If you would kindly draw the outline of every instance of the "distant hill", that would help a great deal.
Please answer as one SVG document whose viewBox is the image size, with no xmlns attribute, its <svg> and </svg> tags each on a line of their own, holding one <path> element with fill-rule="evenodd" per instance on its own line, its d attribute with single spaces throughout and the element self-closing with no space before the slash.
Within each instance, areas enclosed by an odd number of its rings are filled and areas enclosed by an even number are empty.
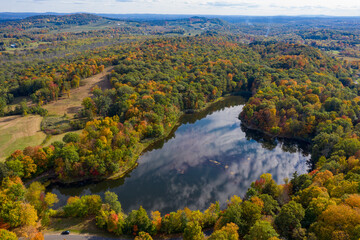
<svg viewBox="0 0 360 240">
<path fill-rule="evenodd" d="M 176 20 L 189 18 L 195 15 L 169 14 L 96 14 L 96 15 L 109 18 L 113 18 L 125 20 L 139 21 L 143 21 L 166 20 L 166 21 L 171 20 Z"/>
<path fill-rule="evenodd" d="M 199 22 L 204 22 L 211 19 L 213 24 L 215 20 L 219 25 L 222 19 L 221 16 L 207 16 L 203 15 L 199 16 L 189 15 L 178 15 L 156 14 L 101 14 L 79 13 L 51 13 L 53 12 L 45 13 L 0 13 L 0 21 L 13 20 L 20 20 L 23 22 L 32 22 L 36 21 L 43 22 L 47 21 L 47 23 L 52 22 L 52 23 L 59 22 L 68 22 L 72 24 L 87 24 L 91 22 L 98 21 L 102 19 L 135 21 L 138 22 L 153 22 L 161 23 L 164 21 L 180 21 L 185 20 L 190 18 Z"/>
<path fill-rule="evenodd" d="M 194 16 L 191 16 L 191 17 L 175 19 L 165 20 L 151 20 L 143 21 L 150 25 L 155 26 L 165 26 L 163 25 L 172 26 L 179 25 L 179 26 L 191 24 L 193 25 L 200 24 L 210 24 L 222 26 L 228 25 L 229 24 L 225 21 L 218 18 L 210 18 Z"/>
<path fill-rule="evenodd" d="M 197 16 L 185 15 L 139 14 L 98 14 L 80 13 L 70 14 L 48 13 L 37 15 L 32 15 L 33 13 L 0 13 L 0 33 L 12 34 L 20 31 L 47 32 L 53 33 L 60 32 L 84 32 L 95 30 L 101 30 L 111 28 L 117 28 L 123 33 L 127 34 L 162 35 L 166 34 L 179 35 L 193 35 L 207 33 L 215 34 L 220 33 L 262 35 L 266 37 L 270 35 L 280 35 L 285 33 L 290 34 L 296 31 L 301 31 L 311 29 L 323 28 L 340 31 L 347 31 L 355 33 L 360 32 L 359 27 L 360 17 L 341 17 L 319 16 L 239 16 L 203 15 Z"/>
<path fill-rule="evenodd" d="M 60 16 L 52 15 L 38 15 L 25 18 L 25 19 L 21 20 L 21 22 L 27 22 L 43 24 L 51 24 L 60 25 L 69 24 L 80 25 L 84 25 L 97 22 L 105 19 L 104 17 L 96 16 L 98 15 L 80 13 L 82 14 L 61 15 Z"/>
<path fill-rule="evenodd" d="M 22 19 L 33 16 L 40 15 L 67 15 L 70 13 L 59 13 L 49 12 L 45 13 L 29 12 L 1 12 L 0 15 L 0 20 L 17 20 Z"/>
<path fill-rule="evenodd" d="M 48 12 L 44 13 L 28 12 L 0 12 L 0 20 L 9 20 L 22 19 L 33 16 L 42 15 L 64 16 L 65 15 L 69 16 L 71 15 L 82 14 L 95 15 L 106 18 L 126 20 L 141 21 L 166 20 L 174 20 L 190 18 L 195 15 L 181 14 L 106 14 L 98 13 L 100 14 L 92 13 L 62 13 Z M 359 20 L 360 17 L 338 17 L 322 15 L 282 16 L 257 16 L 235 15 L 200 15 L 200 17 L 209 18 L 216 18 L 224 20 L 228 22 L 235 23 L 251 22 L 256 23 L 285 23 L 291 21 L 298 21 L 320 19 L 355 19 Z"/>
<path fill-rule="evenodd" d="M 14 33 L 14 31 L 31 31 L 36 32 L 45 30 L 47 32 L 51 31 L 52 33 L 59 32 L 78 32 L 96 30 L 108 28 L 121 28 L 124 33 L 146 34 L 164 35 L 164 34 L 187 35 L 192 35 L 201 34 L 209 31 L 213 33 L 220 32 L 227 32 L 230 28 L 230 24 L 227 22 L 218 18 L 209 18 L 201 16 L 195 16 L 185 17 L 182 15 L 175 15 L 182 18 L 172 19 L 154 19 L 150 16 L 146 15 L 149 19 L 145 20 L 124 19 L 116 18 L 112 15 L 105 17 L 94 14 L 80 13 L 75 14 L 59 15 L 50 14 L 30 16 L 22 19 L 12 20 L 0 20 L 0 33 Z"/>
<path fill-rule="evenodd" d="M 112 19 L 99 16 L 93 14 L 81 13 L 76 14 L 60 15 L 50 15 L 50 14 L 30 16 L 23 19 L 11 20 L 12 19 L 4 20 L 0 20 L 0 26 L 3 27 L 7 26 L 11 26 L 16 29 L 28 30 L 33 29 L 43 29 L 45 28 L 51 30 L 66 30 L 73 31 L 75 27 L 85 31 L 88 30 L 93 30 L 100 29 L 106 27 L 110 27 L 115 26 L 116 22 L 123 21 L 119 19 Z"/>
</svg>

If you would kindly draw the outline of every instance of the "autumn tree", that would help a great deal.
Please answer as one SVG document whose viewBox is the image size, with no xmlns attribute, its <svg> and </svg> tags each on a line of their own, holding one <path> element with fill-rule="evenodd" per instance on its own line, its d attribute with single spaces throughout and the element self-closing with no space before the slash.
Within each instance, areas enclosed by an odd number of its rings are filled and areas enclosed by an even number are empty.
<svg viewBox="0 0 360 240">
<path fill-rule="evenodd" d="M 348 236 L 351 239 L 355 239 L 359 237 L 360 215 L 358 209 L 352 207 L 344 204 L 338 205 L 331 205 L 318 217 L 318 221 L 313 224 L 310 229 L 314 232 L 319 239 L 333 239 L 337 237 L 341 233 Z"/>
<path fill-rule="evenodd" d="M 184 230 L 184 234 L 183 235 L 184 240 L 200 240 L 204 239 L 204 236 L 201 227 L 198 222 L 194 222 L 190 221 L 192 222 L 188 222 Z"/>
<path fill-rule="evenodd" d="M 232 223 L 228 223 L 227 225 L 218 230 L 214 231 L 209 238 L 209 240 L 237 240 L 239 239 L 238 228 L 236 224 Z"/>
<path fill-rule="evenodd" d="M 150 240 L 154 239 L 150 236 L 151 235 L 145 232 L 139 232 L 139 235 L 135 237 L 135 240 Z"/>
<path fill-rule="evenodd" d="M 145 210 L 145 209 L 140 206 L 138 210 L 132 210 L 128 216 L 125 221 L 126 225 L 125 226 L 125 231 L 127 234 L 131 234 L 138 235 L 139 232 L 143 231 L 152 234 L 155 232 L 155 227 L 152 223 Z"/>
<path fill-rule="evenodd" d="M 118 200 L 118 196 L 113 192 L 107 191 L 105 192 L 104 203 L 109 204 L 110 208 L 116 212 L 116 213 L 120 213 L 122 211 L 120 202 Z"/>
<path fill-rule="evenodd" d="M 279 236 L 273 227 L 270 222 L 266 221 L 259 220 L 251 227 L 249 232 L 245 237 L 246 240 L 265 240 L 269 239 L 273 237 L 277 237 Z"/>
<path fill-rule="evenodd" d="M 291 239 L 292 234 L 293 230 L 301 227 L 300 223 L 303 218 L 305 215 L 305 211 L 301 205 L 301 204 L 297 203 L 294 201 L 290 201 L 290 202 L 281 207 L 280 213 L 275 217 L 275 224 L 281 235 L 282 236 Z"/>
<path fill-rule="evenodd" d="M 5 240 L 16 240 L 18 239 L 15 233 L 9 231 L 5 229 L 0 229 L 0 239 Z"/>
</svg>

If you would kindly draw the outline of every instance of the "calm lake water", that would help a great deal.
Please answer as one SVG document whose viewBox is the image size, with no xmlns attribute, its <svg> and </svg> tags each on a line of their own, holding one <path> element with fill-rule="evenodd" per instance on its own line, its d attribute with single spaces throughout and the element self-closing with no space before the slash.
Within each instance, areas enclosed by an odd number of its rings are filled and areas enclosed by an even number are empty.
<svg viewBox="0 0 360 240">
<path fill-rule="evenodd" d="M 71 187 L 53 186 L 48 190 L 57 194 L 60 200 L 58 206 L 64 205 L 69 196 L 91 194 L 98 194 L 102 196 L 108 190 L 117 193 L 124 211 L 128 212 L 142 205 L 147 210 L 159 210 L 162 214 L 186 207 L 203 210 L 207 208 L 212 202 L 219 201 L 222 207 L 230 197 L 235 194 L 243 197 L 252 182 L 256 180 L 262 173 L 271 173 L 277 183 L 283 183 L 283 179 L 291 176 L 294 172 L 305 173 L 309 167 L 307 163 L 310 157 L 305 145 L 287 140 L 280 140 L 268 139 L 264 135 L 252 130 L 249 130 L 242 126 L 238 116 L 246 100 L 240 97 L 228 97 L 224 101 L 216 103 L 206 110 L 200 113 L 185 115 L 181 120 L 181 125 L 171 133 L 167 139 L 160 141 L 147 149 L 139 159 L 139 166 L 127 175 L 124 179 Z"/>
</svg>

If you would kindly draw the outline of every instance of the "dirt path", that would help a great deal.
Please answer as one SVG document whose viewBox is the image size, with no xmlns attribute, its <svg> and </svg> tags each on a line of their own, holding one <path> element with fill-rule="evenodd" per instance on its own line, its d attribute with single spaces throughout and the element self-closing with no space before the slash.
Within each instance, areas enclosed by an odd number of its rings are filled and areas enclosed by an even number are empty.
<svg viewBox="0 0 360 240">
<path fill-rule="evenodd" d="M 81 104 L 83 99 L 92 95 L 90 90 L 97 85 L 102 89 L 107 89 L 112 87 L 107 77 L 108 74 L 110 74 L 114 67 L 112 65 L 111 67 L 105 68 L 103 72 L 83 80 L 84 85 L 70 91 L 70 98 L 65 94 L 55 102 L 53 102 L 43 106 L 43 107 L 49 111 L 49 115 L 61 115 L 65 114 L 72 116 L 76 113 L 82 108 Z"/>
</svg>

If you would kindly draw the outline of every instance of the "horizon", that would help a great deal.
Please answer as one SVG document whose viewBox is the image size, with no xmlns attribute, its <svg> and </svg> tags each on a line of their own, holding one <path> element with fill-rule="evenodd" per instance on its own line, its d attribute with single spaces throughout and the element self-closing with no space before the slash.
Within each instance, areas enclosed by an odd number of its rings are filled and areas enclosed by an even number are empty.
<svg viewBox="0 0 360 240">
<path fill-rule="evenodd" d="M 48 11 L 44 12 L 32 11 L 27 11 L 15 12 L 17 11 L 11 12 L 8 11 L 4 12 L 0 12 L 0 14 L 27 14 L 50 15 L 66 15 L 81 14 L 104 15 L 147 15 L 180 16 L 187 16 L 195 17 L 202 16 L 206 17 L 207 16 L 211 16 L 215 17 L 218 16 L 223 17 L 221 16 L 228 17 L 303 17 L 307 18 L 318 17 L 343 18 L 360 18 L 360 15 L 336 15 L 316 14 L 308 15 L 304 14 L 294 15 L 248 15 L 241 14 L 237 15 L 213 14 L 199 14 L 193 13 L 195 14 L 179 13 L 116 13 L 94 12 L 58 12 Z"/>
<path fill-rule="evenodd" d="M 355 2 L 352 0 L 344 0 L 340 3 L 334 0 L 304 0 L 300 3 L 281 0 L 272 0 L 268 1 L 264 0 L 247 1 L 241 0 L 188 0 L 184 1 L 174 0 L 169 1 L 159 0 L 102 0 L 98 1 L 92 0 L 77 0 L 73 1 L 63 0 L 17 0 L 11 1 L 0 0 L 2 4 L 2 13 L 70 13 L 119 14 L 150 14 L 173 15 L 208 15 L 231 16 L 314 16 L 354 17 L 360 16 L 360 2 Z"/>
</svg>

